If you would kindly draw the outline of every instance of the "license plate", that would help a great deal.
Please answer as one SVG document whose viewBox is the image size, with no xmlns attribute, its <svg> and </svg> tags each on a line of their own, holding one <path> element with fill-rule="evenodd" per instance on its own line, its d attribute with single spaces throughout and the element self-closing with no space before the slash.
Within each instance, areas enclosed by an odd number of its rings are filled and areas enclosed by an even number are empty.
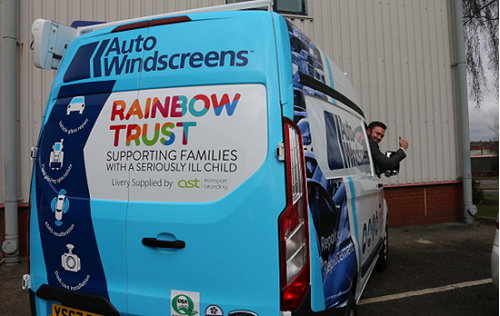
<svg viewBox="0 0 500 316">
<path fill-rule="evenodd" d="M 52 314 L 47 315 L 50 316 L 104 316 L 102 315 L 77 309 L 59 305 L 57 304 L 52 304 L 52 309 L 51 307 Z"/>
</svg>

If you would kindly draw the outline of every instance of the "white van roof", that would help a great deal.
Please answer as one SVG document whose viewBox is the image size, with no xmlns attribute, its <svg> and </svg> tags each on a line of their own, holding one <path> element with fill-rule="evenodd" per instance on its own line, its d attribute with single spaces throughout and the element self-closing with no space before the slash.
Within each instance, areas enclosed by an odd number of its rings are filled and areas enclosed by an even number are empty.
<svg viewBox="0 0 500 316">
<path fill-rule="evenodd" d="M 267 8 L 267 10 L 272 11 L 273 0 L 257 0 L 224 5 L 215 6 L 161 14 L 137 18 L 105 23 L 91 25 L 74 28 L 58 22 L 41 19 L 37 19 L 32 26 L 34 61 L 36 67 L 44 69 L 57 69 L 61 60 L 65 53 L 67 48 L 73 39 L 82 35 L 104 28 L 116 25 L 173 16 L 207 12 L 233 11 L 257 8 Z"/>
</svg>

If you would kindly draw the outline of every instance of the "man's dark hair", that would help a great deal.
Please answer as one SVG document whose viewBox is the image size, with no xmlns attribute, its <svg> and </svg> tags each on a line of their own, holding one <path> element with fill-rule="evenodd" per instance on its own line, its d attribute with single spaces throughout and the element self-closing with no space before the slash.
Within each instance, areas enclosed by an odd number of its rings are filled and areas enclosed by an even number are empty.
<svg viewBox="0 0 500 316">
<path fill-rule="evenodd" d="M 385 131 L 387 128 L 387 126 L 383 123 L 378 121 L 374 121 L 369 124 L 367 129 L 373 130 L 373 128 L 378 126 L 379 127 L 383 128 Z"/>
</svg>

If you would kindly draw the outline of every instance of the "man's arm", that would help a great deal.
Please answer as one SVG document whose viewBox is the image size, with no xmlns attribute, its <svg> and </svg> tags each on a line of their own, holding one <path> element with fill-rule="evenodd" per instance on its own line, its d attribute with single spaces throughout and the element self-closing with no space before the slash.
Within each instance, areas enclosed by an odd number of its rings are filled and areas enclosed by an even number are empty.
<svg viewBox="0 0 500 316">
<path fill-rule="evenodd" d="M 371 139 L 369 139 L 370 148 L 374 162 L 378 165 L 381 170 L 395 170 L 399 162 L 403 160 L 406 156 L 405 151 L 400 147 L 397 152 L 389 158 L 387 157 L 380 151 L 378 143 Z"/>
</svg>

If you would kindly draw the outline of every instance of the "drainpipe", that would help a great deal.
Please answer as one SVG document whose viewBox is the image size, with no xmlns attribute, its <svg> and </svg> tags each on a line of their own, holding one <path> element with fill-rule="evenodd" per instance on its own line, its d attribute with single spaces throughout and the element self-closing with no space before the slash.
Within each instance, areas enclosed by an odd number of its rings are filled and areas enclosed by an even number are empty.
<svg viewBox="0 0 500 316">
<path fill-rule="evenodd" d="M 469 116 L 468 109 L 467 83 L 466 76 L 465 47 L 464 35 L 463 18 L 462 0 L 454 0 L 455 29 L 456 41 L 457 63 L 458 94 L 461 125 L 460 124 L 462 157 L 463 169 L 463 187 L 464 209 L 464 215 L 465 223 L 468 224 L 472 223 L 474 219 L 470 213 L 474 214 L 477 210 L 476 206 L 472 204 L 472 184 L 471 169 L 470 146 Z"/>
<path fill-rule="evenodd" d="M 5 207 L 5 239 L 2 245 L 2 249 L 6 256 L 5 261 L 6 265 L 14 265 L 19 263 L 18 229 L 17 164 L 18 159 L 17 154 L 17 137 L 18 133 L 17 128 L 17 73 L 18 65 L 17 61 L 18 49 L 17 27 L 18 21 L 18 4 L 16 0 L 3 0 L 3 30 L 4 28 L 3 40 L 3 125 L 4 151 L 5 199 L 4 203 Z"/>
</svg>

